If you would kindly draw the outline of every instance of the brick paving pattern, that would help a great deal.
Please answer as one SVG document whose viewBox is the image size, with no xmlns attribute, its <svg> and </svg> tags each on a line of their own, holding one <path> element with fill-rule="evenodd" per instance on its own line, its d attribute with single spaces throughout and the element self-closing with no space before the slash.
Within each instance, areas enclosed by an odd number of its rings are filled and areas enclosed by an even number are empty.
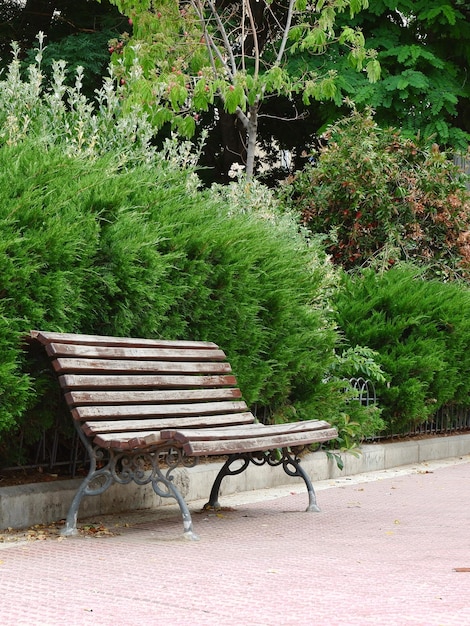
<svg viewBox="0 0 470 626">
<path fill-rule="evenodd" d="M 470 571 L 455 571 L 470 569 L 470 457 L 439 466 L 421 465 L 402 473 L 378 472 L 369 480 L 340 479 L 319 487 L 317 493 L 322 513 L 303 513 L 307 500 L 304 492 L 239 504 L 235 495 L 228 499 L 233 509 L 218 514 L 194 513 L 193 520 L 201 541 L 191 542 L 181 539 L 182 527 L 177 509 L 172 507 L 131 517 L 128 527 L 119 526 L 114 536 L 56 539 L 4 545 L 0 552 L 0 626 L 141 626 L 145 625 L 308 626 L 470 626 Z M 102 518 L 111 530 L 116 516 Z"/>
</svg>

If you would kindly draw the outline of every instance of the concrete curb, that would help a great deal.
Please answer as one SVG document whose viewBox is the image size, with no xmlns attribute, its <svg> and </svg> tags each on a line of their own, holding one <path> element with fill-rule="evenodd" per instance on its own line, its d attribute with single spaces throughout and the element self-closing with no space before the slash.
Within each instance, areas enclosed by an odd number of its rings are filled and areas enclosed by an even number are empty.
<svg viewBox="0 0 470 626">
<path fill-rule="evenodd" d="M 335 461 L 322 451 L 307 455 L 302 461 L 302 465 L 314 482 L 388 469 L 415 463 L 420 463 L 470 455 L 470 434 L 466 434 L 382 444 L 363 445 L 358 456 L 348 453 L 340 454 L 345 467 L 340 471 Z M 19 529 L 38 524 L 46 524 L 65 518 L 72 499 L 80 483 L 80 479 L 75 479 L 0 488 L 0 530 L 8 528 Z M 84 497 L 79 512 L 79 519 L 97 515 L 108 514 L 140 509 L 153 509 L 166 504 L 174 504 L 174 500 L 157 497 L 150 486 L 138 486 L 133 483 L 125 486 L 114 485 L 100 496 Z M 246 471 L 239 475 L 226 477 L 222 483 L 221 496 L 289 485 L 303 486 L 303 481 L 297 478 L 290 478 L 279 468 L 273 468 L 269 466 L 255 467 L 251 465 Z M 210 488 L 221 466 L 219 462 L 202 464 L 190 469 L 183 468 L 175 472 L 175 482 L 188 503 L 208 498 Z"/>
</svg>

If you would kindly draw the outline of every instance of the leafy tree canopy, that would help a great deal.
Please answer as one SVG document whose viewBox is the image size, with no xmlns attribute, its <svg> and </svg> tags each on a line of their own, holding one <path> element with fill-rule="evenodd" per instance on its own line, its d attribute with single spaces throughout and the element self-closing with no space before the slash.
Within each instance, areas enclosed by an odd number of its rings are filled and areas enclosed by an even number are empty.
<svg viewBox="0 0 470 626">
<path fill-rule="evenodd" d="M 339 73 L 332 67 L 312 67 L 308 62 L 309 55 L 324 56 L 331 44 L 336 43 L 343 50 L 350 66 L 356 71 L 363 70 L 370 82 L 378 79 L 380 68 L 374 51 L 366 48 L 361 31 L 346 24 L 336 29 L 337 15 L 347 14 L 350 19 L 367 4 L 367 0 L 329 0 L 318 2 L 291 0 L 287 3 L 249 0 L 237 3 L 220 0 L 190 0 L 183 4 L 170 0 L 156 3 L 149 0 L 112 0 L 121 12 L 129 16 L 134 31 L 130 41 L 115 41 L 112 46 L 116 61 L 120 67 L 123 81 L 129 82 L 129 103 L 146 107 L 157 129 L 169 122 L 180 134 L 193 136 L 201 113 L 214 109 L 216 118 L 222 112 L 235 116 L 245 136 L 246 144 L 244 151 L 247 176 L 253 173 L 258 123 L 262 107 L 269 98 L 282 96 L 291 98 L 299 93 L 304 104 L 336 98 Z M 288 67 L 287 59 L 298 52 L 305 60 L 304 64 Z"/>
<path fill-rule="evenodd" d="M 84 67 L 84 89 L 91 95 L 94 89 L 101 85 L 101 78 L 105 73 L 109 61 L 108 40 L 129 29 L 128 21 L 106 0 L 99 4 L 92 0 L 27 0 L 23 2 L 16 0 L 4 0 L 0 5 L 0 67 L 6 68 L 10 62 L 12 42 L 18 42 L 23 60 L 29 64 L 34 61 L 37 34 L 41 31 L 45 35 L 47 47 L 43 54 L 42 69 L 47 75 L 51 74 L 53 60 L 66 60 L 69 76 L 72 81 L 78 65 Z"/>
<path fill-rule="evenodd" d="M 357 105 L 368 105 L 375 109 L 377 122 L 383 126 L 391 125 L 400 127 L 405 134 L 410 137 L 419 133 L 426 138 L 432 137 L 438 144 L 466 150 L 470 136 L 470 86 L 467 74 L 470 61 L 470 3 L 462 0 L 377 0 L 347 22 L 355 27 L 360 27 L 368 44 L 376 49 L 382 70 L 381 80 L 373 84 L 367 82 L 361 74 L 354 73 L 345 65 L 339 50 L 332 49 L 330 53 L 330 63 L 340 65 L 340 84 L 334 106 L 325 105 L 322 110 L 324 122 L 329 122 L 346 112 L 341 102 L 344 95 L 350 96 Z"/>
</svg>

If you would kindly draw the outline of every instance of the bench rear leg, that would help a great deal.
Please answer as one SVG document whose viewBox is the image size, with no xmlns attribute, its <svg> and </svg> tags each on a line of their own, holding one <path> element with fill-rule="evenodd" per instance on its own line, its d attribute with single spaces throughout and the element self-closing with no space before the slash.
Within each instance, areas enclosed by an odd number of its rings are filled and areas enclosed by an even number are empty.
<svg viewBox="0 0 470 626">
<path fill-rule="evenodd" d="M 215 480 L 210 493 L 209 501 L 204 505 L 204 509 L 216 509 L 220 508 L 219 500 L 219 493 L 222 480 L 229 475 L 231 476 L 239 474 L 246 470 L 251 461 L 256 465 L 262 465 L 266 463 L 272 466 L 277 466 L 282 465 L 284 470 L 289 476 L 302 478 L 306 484 L 309 502 L 306 512 L 319 512 L 320 508 L 318 506 L 314 489 L 309 476 L 301 465 L 298 457 L 288 449 L 282 449 L 282 456 L 278 454 L 278 451 L 271 451 L 256 453 L 233 454 L 229 456 L 227 460 L 220 470 Z M 242 465 L 233 470 L 231 466 L 234 462 L 242 460 Z"/>
<path fill-rule="evenodd" d="M 218 473 L 211 489 L 209 500 L 203 507 L 205 509 L 220 509 L 219 500 L 218 502 L 220 488 L 223 478 L 228 475 L 236 475 L 241 473 L 246 470 L 250 462 L 250 460 L 246 454 L 231 454 Z M 229 467 L 238 460 L 242 460 L 242 465 L 234 470 Z"/>
<path fill-rule="evenodd" d="M 304 481 L 306 485 L 308 494 L 309 502 L 306 512 L 320 512 L 320 509 L 317 503 L 316 496 L 311 480 L 307 473 L 301 465 L 297 456 L 286 450 L 284 450 L 282 465 L 285 472 L 290 476 L 297 477 L 301 477 Z"/>
</svg>

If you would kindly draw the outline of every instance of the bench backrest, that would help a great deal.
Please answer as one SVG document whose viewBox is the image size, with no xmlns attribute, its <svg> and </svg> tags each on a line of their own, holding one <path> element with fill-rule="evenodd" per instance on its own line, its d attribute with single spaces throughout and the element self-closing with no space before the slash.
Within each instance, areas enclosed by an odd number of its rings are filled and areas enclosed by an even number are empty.
<svg viewBox="0 0 470 626">
<path fill-rule="evenodd" d="M 74 419 L 81 424 L 83 432 L 89 436 L 99 435 L 99 445 L 122 447 L 122 435 L 126 433 L 129 442 L 133 433 L 171 428 L 192 428 L 246 424 L 252 423 L 256 420 L 244 401 L 224 352 L 215 343 L 198 341 L 174 341 L 111 337 L 32 331 L 31 336 L 45 346 Z M 159 443 L 158 437 L 154 437 L 154 444 Z"/>
</svg>

